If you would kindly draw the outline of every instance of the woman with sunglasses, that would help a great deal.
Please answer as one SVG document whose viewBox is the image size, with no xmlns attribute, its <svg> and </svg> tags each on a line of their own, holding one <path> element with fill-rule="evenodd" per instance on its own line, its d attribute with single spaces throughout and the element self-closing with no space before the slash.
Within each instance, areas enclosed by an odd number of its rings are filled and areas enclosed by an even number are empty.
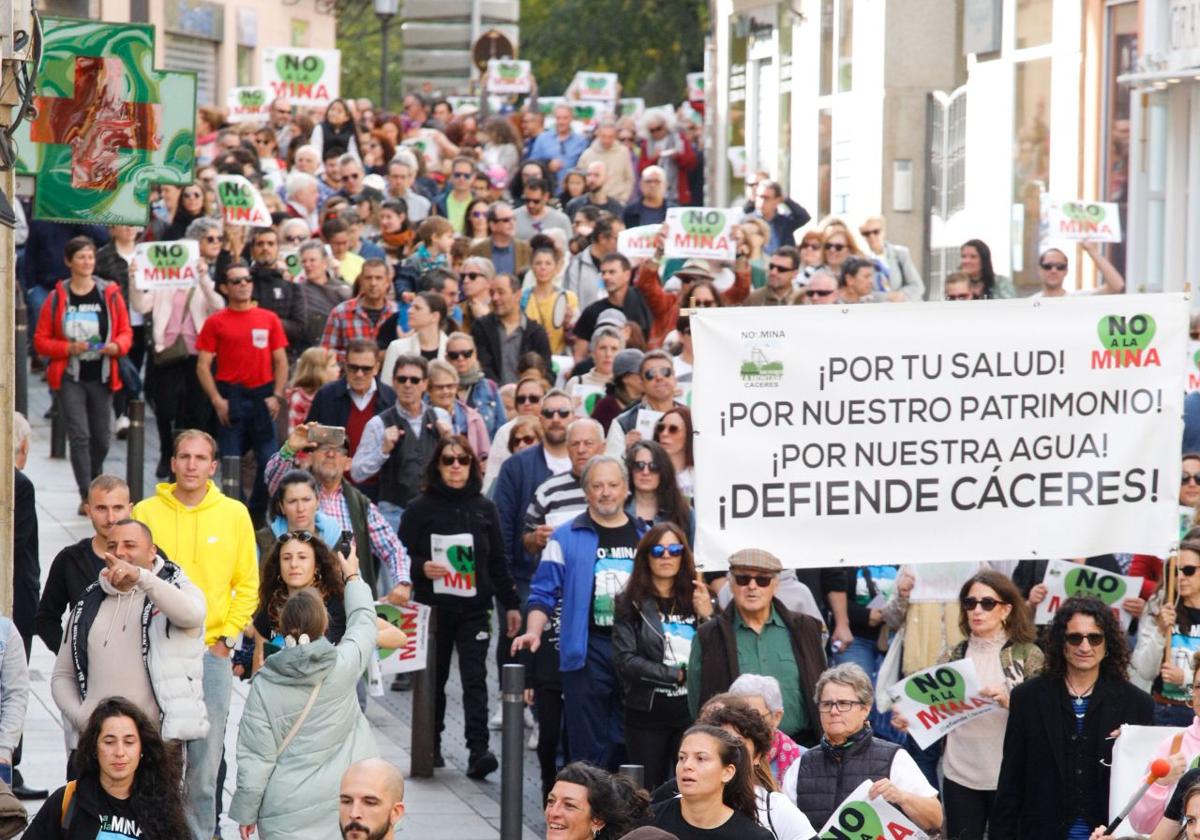
<svg viewBox="0 0 1200 840">
<path fill-rule="evenodd" d="M 841 267 L 847 258 L 853 256 L 860 257 L 864 256 L 849 228 L 839 220 L 831 220 L 824 225 L 823 256 L 825 266 L 836 276 L 840 276 Z"/>
<path fill-rule="evenodd" d="M 630 579 L 616 599 L 613 633 L 613 664 L 624 690 L 624 735 L 630 763 L 644 765 L 646 789 L 652 790 L 669 778 L 683 733 L 691 723 L 687 693 L 687 664 L 697 626 L 714 614 L 708 590 L 696 571 L 684 529 L 672 522 L 663 522 L 652 527 L 638 543 Z"/>
<path fill-rule="evenodd" d="M 516 382 L 513 396 L 515 415 L 500 427 L 493 438 L 483 481 L 483 492 L 489 495 L 504 463 L 508 458 L 510 453 L 508 442 L 514 431 L 515 419 L 526 416 L 538 419 L 544 397 L 548 389 L 545 379 L 539 373 L 528 372 Z"/>
<path fill-rule="evenodd" d="M 693 429 L 690 409 L 684 406 L 676 406 L 663 414 L 655 426 L 653 440 L 660 445 L 669 457 L 675 470 L 677 484 L 686 499 L 692 500 L 695 491 L 694 472 Z"/>
<path fill-rule="evenodd" d="M 463 235 L 467 237 L 473 244 L 486 240 L 489 236 L 487 219 L 490 203 L 486 198 L 480 197 L 471 200 L 466 207 Z"/>
<path fill-rule="evenodd" d="M 1010 278 L 995 273 L 989 246 L 980 239 L 970 239 L 960 247 L 960 270 L 969 276 L 971 283 L 971 292 L 975 299 L 1012 298 L 1017 294 Z"/>
<path fill-rule="evenodd" d="M 429 363 L 429 367 L 427 397 L 430 405 L 445 412 L 449 417 L 449 425 L 452 432 L 467 438 L 471 444 L 472 449 L 481 462 L 486 462 L 491 446 L 491 440 L 481 415 L 474 409 L 458 398 L 459 380 L 457 372 L 451 364 L 438 358 Z"/>
<path fill-rule="evenodd" d="M 1188 726 L 1193 720 L 1191 683 L 1194 676 L 1191 665 L 1193 655 L 1200 650 L 1200 565 L 1200 528 L 1187 531 L 1181 541 L 1176 566 L 1177 573 L 1174 603 L 1165 603 L 1166 581 L 1160 582 L 1158 591 L 1148 600 L 1146 607 L 1147 616 L 1139 622 L 1137 640 L 1132 659 L 1133 670 L 1150 686 L 1156 704 L 1155 721 L 1157 725 Z M 1170 650 L 1170 663 L 1164 665 L 1168 646 Z"/>
<path fill-rule="evenodd" d="M 814 230 L 808 230 L 803 235 L 797 246 L 801 256 L 801 266 L 798 278 L 808 279 L 823 263 L 824 237 L 821 232 Z"/>
<path fill-rule="evenodd" d="M 496 383 L 486 377 L 478 363 L 478 355 L 473 337 L 466 332 L 456 331 L 447 336 L 445 359 L 457 371 L 459 384 L 458 399 L 477 411 L 482 418 L 490 439 L 494 437 L 508 419 Z"/>
<path fill-rule="evenodd" d="M 942 662 L 971 659 L 982 687 L 981 693 L 995 701 L 1001 710 L 966 722 L 945 737 L 942 766 L 944 775 L 943 789 L 948 837 L 958 840 L 983 840 L 995 795 L 1003 749 L 1010 694 L 1014 687 L 1042 672 L 1046 658 L 1035 642 L 1036 634 L 1031 610 L 1009 577 L 993 570 L 981 570 L 964 583 L 959 592 L 960 607 L 959 628 L 966 638 L 944 656 Z M 893 713 L 892 721 L 897 730 L 906 731 L 909 723 L 900 713 Z"/>
<path fill-rule="evenodd" d="M 625 458 L 631 481 L 631 491 L 629 503 L 629 513 L 648 526 L 657 523 L 672 523 L 685 532 L 689 545 L 694 540 L 695 528 L 695 513 L 676 481 L 674 465 L 662 446 L 652 441 L 638 441 L 628 448 Z"/>
<path fill-rule="evenodd" d="M 517 634 L 521 625 L 520 602 L 507 566 L 497 507 L 482 494 L 481 467 L 467 439 L 458 434 L 439 439 L 426 472 L 424 492 L 405 508 L 398 532 L 411 557 L 415 600 L 436 607 L 436 731 L 435 766 L 444 766 L 440 748 L 446 709 L 446 686 L 453 652 L 457 650 L 462 685 L 466 743 L 469 753 L 467 776 L 482 779 L 498 767 L 497 758 L 488 750 L 487 703 L 487 657 L 490 644 L 492 598 L 498 599 L 506 610 L 502 624 L 509 640 Z"/>
</svg>

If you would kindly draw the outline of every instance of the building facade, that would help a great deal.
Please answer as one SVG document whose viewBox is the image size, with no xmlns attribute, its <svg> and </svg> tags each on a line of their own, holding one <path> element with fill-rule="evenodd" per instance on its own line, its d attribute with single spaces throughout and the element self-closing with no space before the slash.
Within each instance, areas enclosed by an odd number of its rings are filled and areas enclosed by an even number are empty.
<svg viewBox="0 0 1200 840">
<path fill-rule="evenodd" d="M 854 228 L 867 215 L 881 214 L 887 219 L 890 239 L 910 247 L 935 297 L 945 274 L 957 268 L 960 244 L 975 237 L 989 243 L 996 272 L 1012 276 L 1020 293 L 1037 288 L 1035 263 L 1043 241 L 1042 198 L 1125 201 L 1123 175 L 1128 169 L 1127 105 L 1116 82 L 1137 35 L 1137 0 L 795 0 L 764 5 L 754 0 L 716 0 L 715 86 L 719 119 L 718 160 L 726 163 L 712 199 L 727 204 L 740 196 L 744 182 L 728 161 L 744 155 L 747 171 L 766 170 L 817 217 L 845 216 Z M 1077 283 L 1084 288 L 1095 282 L 1090 265 L 1081 265 L 1068 247 Z M 1124 248 L 1114 247 L 1110 256 L 1123 264 Z"/>
<path fill-rule="evenodd" d="M 224 91 L 233 86 L 261 84 L 261 50 L 275 45 L 327 49 L 336 48 L 336 25 L 332 0 L 243 0 L 229 4 L 207 0 L 44 0 L 38 4 L 42 14 L 99 19 L 110 22 L 149 22 L 157 27 L 156 51 L 158 68 L 191 71 L 197 74 L 197 104 L 224 106 Z"/>
</svg>

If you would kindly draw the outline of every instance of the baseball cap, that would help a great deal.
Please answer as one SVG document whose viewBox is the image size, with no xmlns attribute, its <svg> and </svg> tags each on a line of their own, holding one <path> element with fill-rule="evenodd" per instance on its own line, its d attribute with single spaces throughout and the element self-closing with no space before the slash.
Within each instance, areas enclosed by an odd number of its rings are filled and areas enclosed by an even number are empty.
<svg viewBox="0 0 1200 840">
<path fill-rule="evenodd" d="M 638 373 L 644 356 L 642 351 L 634 348 L 630 348 L 618 352 L 614 359 L 613 366 L 613 378 L 618 381 L 625 375 Z"/>
<path fill-rule="evenodd" d="M 749 548 L 740 550 L 729 557 L 728 563 L 730 568 L 744 569 L 777 573 L 783 571 L 783 565 L 779 558 L 767 551 L 760 549 Z"/>
<path fill-rule="evenodd" d="M 627 318 L 622 310 L 614 308 L 610 308 L 603 311 L 597 318 L 595 326 L 597 329 L 604 326 L 609 326 L 621 329 L 625 327 L 627 323 Z"/>
</svg>

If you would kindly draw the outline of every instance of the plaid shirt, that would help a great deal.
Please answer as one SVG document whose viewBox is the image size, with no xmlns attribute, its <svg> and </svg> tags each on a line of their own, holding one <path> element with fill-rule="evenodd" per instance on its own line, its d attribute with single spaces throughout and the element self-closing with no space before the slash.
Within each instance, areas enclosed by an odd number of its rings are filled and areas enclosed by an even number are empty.
<svg viewBox="0 0 1200 840">
<path fill-rule="evenodd" d="M 409 558 L 396 532 L 392 530 L 374 503 L 370 503 L 367 512 L 367 528 L 373 554 L 387 565 L 394 582 L 411 585 Z M 343 530 L 354 530 L 346 500 L 340 483 L 332 493 L 320 486 L 319 503 L 321 511 L 335 519 Z M 278 450 L 267 462 L 264 478 L 269 490 L 273 495 L 285 473 L 293 469 L 307 469 L 305 465 L 295 459 L 284 458 Z"/>
<path fill-rule="evenodd" d="M 374 340 L 378 325 L 397 311 L 396 302 L 387 300 L 378 321 L 373 324 L 360 303 L 360 298 L 356 297 L 336 305 L 330 313 L 326 323 L 321 341 L 322 346 L 335 352 L 340 362 L 344 362 L 346 348 L 353 339 L 364 338 Z"/>
</svg>

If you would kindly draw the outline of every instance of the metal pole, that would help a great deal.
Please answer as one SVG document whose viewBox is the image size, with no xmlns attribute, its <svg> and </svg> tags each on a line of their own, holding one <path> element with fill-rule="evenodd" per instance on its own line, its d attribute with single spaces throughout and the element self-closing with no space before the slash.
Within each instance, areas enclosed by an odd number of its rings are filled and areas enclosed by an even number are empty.
<svg viewBox="0 0 1200 840">
<path fill-rule="evenodd" d="M 626 776 L 635 782 L 636 786 L 640 789 L 645 788 L 644 777 L 644 765 L 624 764 L 619 766 L 618 773 Z"/>
<path fill-rule="evenodd" d="M 522 824 L 524 721 L 524 666 L 520 664 L 505 664 L 501 673 L 502 711 L 501 796 L 501 840 L 519 840 L 522 836 Z"/>
<path fill-rule="evenodd" d="M 62 414 L 61 402 L 58 393 L 54 391 L 52 395 L 51 416 L 51 447 L 50 456 L 52 458 L 66 458 L 66 431 L 65 420 Z"/>
<path fill-rule="evenodd" d="M 221 489 L 223 494 L 233 499 L 242 500 L 241 477 L 241 460 L 239 455 L 227 455 L 221 458 Z"/>
<path fill-rule="evenodd" d="M 25 304 L 23 293 L 19 289 L 15 295 L 16 301 L 14 339 L 15 388 L 14 398 L 15 410 L 28 418 L 28 310 Z"/>
<path fill-rule="evenodd" d="M 391 15 L 379 15 L 381 27 L 381 112 L 387 112 L 389 107 L 388 49 L 388 33 Z"/>
<path fill-rule="evenodd" d="M 431 608 L 429 614 L 427 656 L 424 669 L 415 672 L 412 691 L 412 714 L 410 754 L 410 776 L 416 778 L 432 778 L 434 773 L 434 756 L 437 748 L 435 715 L 436 647 L 438 640 L 436 636 L 437 608 Z M 447 639 L 445 644 L 453 644 L 453 639 Z"/>
<path fill-rule="evenodd" d="M 128 407 L 128 414 L 130 421 L 127 439 L 127 474 L 126 479 L 129 489 L 131 502 L 136 503 L 144 497 L 145 416 L 145 403 L 141 400 L 130 400 Z"/>
</svg>

